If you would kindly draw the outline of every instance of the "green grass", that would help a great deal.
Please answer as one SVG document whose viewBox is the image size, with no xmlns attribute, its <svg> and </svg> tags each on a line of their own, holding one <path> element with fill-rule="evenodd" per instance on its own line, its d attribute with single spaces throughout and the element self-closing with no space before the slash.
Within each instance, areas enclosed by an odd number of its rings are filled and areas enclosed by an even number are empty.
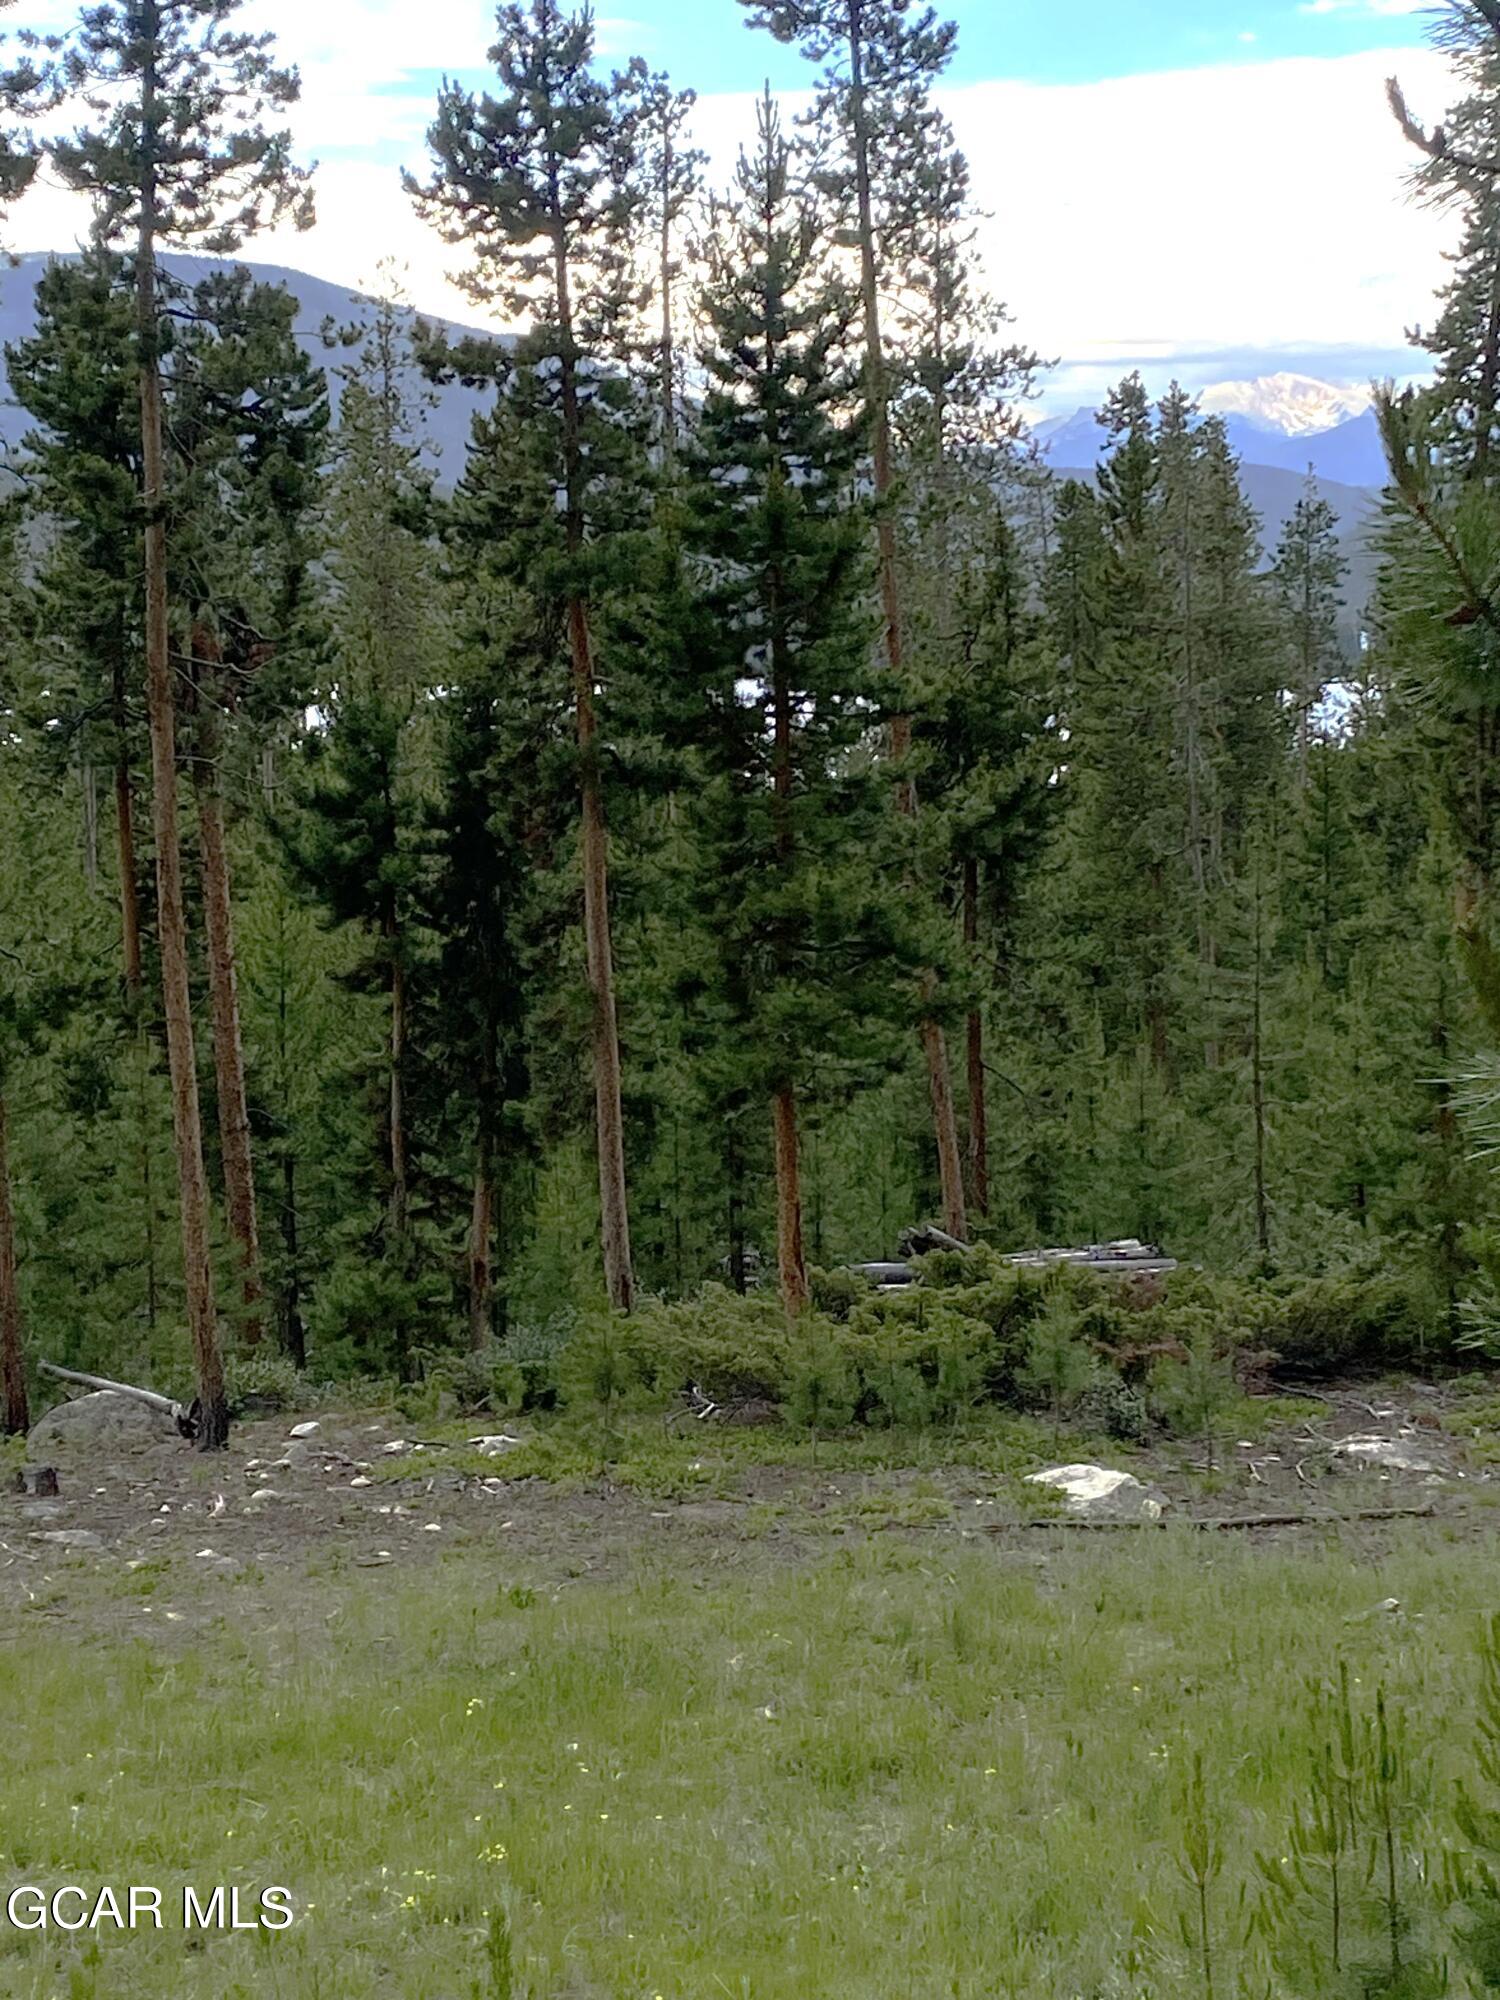
<svg viewBox="0 0 1500 2000">
<path fill-rule="evenodd" d="M 964 1422 L 898 1429 L 851 1427 L 815 1438 L 796 1426 L 777 1424 L 740 1427 L 637 1414 L 622 1417 L 609 1432 L 589 1417 L 486 1419 L 412 1426 L 411 1434 L 437 1448 L 376 1459 L 370 1474 L 378 1481 L 415 1482 L 443 1471 L 516 1480 L 535 1477 L 564 1488 L 583 1489 L 607 1474 L 612 1483 L 663 1498 L 724 1491 L 737 1474 L 766 1466 L 832 1474 L 859 1474 L 961 1467 L 992 1477 L 1022 1473 L 1064 1458 L 1109 1455 L 1126 1463 L 1141 1455 L 1131 1445 L 1066 1426 L 1058 1436 L 1048 1422 L 1006 1411 L 983 1408 Z M 1220 1428 L 1223 1436 L 1260 1436 L 1272 1421 L 1249 1399 L 1234 1406 Z M 486 1426 L 523 1434 L 525 1441 L 496 1461 L 467 1448 L 467 1440 Z M 1279 1402 L 1273 1406 L 1277 1421 L 1314 1406 Z"/>
<path fill-rule="evenodd" d="M 1471 1765 L 1478 1619 L 1493 1604 L 1493 1554 L 1425 1529 L 1396 1537 L 1380 1560 L 1332 1545 L 1283 1553 L 1174 1532 L 1050 1552 L 872 1542 L 801 1567 L 694 1573 L 642 1566 L 630 1583 L 540 1586 L 462 1553 L 422 1577 L 327 1567 L 289 1603 L 223 1617 L 205 1639 L 67 1644 L 42 1612 L 0 1639 L 0 1712 L 7 1716 L 0 1882 L 163 1885 L 288 1884 L 300 1916 L 281 1936 L 104 1935 L 96 1945 L 0 1932 L 0 1993 L 23 2000 L 629 2000 L 952 2000 L 952 1996 L 1200 1996 L 1205 1990 L 1190 1857 L 1193 1759 L 1202 1756 L 1206 1818 L 1224 1860 L 1206 1899 L 1216 1992 L 1235 1995 L 1240 1972 L 1275 1976 L 1266 1945 L 1242 1943 L 1256 1904 L 1256 1851 L 1278 1864 L 1314 1761 L 1308 1692 L 1347 1658 L 1361 1715 L 1381 1682 L 1414 1741 L 1398 1801 L 1401 1877 L 1411 1885 L 1453 1845 L 1452 1781 Z M 67 1574 L 70 1614 L 104 1627 L 138 1583 L 83 1565 Z M 1438 1895 L 1409 1887 L 1412 1961 L 1450 1923 Z M 194 1584 L 151 1571 L 157 1613 Z M 1344 1992 L 1260 1983 L 1245 1992 Z M 1359 1917 L 1378 1948 L 1378 1911 Z"/>
</svg>

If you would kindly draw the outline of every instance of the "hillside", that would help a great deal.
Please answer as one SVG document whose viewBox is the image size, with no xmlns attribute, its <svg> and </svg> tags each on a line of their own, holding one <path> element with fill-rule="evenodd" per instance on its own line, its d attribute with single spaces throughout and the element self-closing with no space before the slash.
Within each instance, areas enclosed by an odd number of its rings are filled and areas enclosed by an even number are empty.
<svg viewBox="0 0 1500 2000">
<path fill-rule="evenodd" d="M 287 267 L 246 262 L 244 266 L 260 281 L 285 287 L 299 302 L 298 332 L 307 347 L 326 362 L 335 409 L 340 389 L 339 350 L 325 344 L 324 326 L 368 325 L 374 317 L 374 303 L 368 296 Z M 432 470 L 444 484 L 459 477 L 473 416 L 484 398 L 459 384 L 430 392 L 415 369 L 409 373 L 409 404 L 415 409 Z M 0 265 L 0 344 L 9 345 L 31 336 L 34 325 L 36 284 L 52 258 L 49 252 L 22 256 L 13 266 Z M 30 420 L 8 395 L 0 406 L 0 446 L 13 451 L 22 440 Z M 222 265 L 221 260 L 168 255 L 161 261 L 172 274 L 190 283 Z M 429 315 L 432 324 L 458 332 L 474 332 Z"/>
</svg>

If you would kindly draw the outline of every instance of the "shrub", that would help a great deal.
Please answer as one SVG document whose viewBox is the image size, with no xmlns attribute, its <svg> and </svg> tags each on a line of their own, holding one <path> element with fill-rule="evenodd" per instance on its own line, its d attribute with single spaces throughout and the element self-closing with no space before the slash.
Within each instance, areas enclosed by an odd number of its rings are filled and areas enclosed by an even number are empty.
<svg viewBox="0 0 1500 2000">
<path fill-rule="evenodd" d="M 1265 1345 L 1276 1352 L 1279 1373 L 1310 1378 L 1339 1373 L 1417 1366 L 1449 1352 L 1449 1344 L 1433 1299 L 1421 1285 L 1406 1276 L 1384 1276 L 1371 1278 L 1329 1278 L 1309 1281 L 1271 1293 L 1264 1302 L 1260 1331 Z"/>
<path fill-rule="evenodd" d="M 310 1344 L 319 1372 L 333 1378 L 376 1375 L 413 1379 L 418 1353 L 442 1346 L 449 1325 L 450 1289 L 446 1279 L 432 1271 L 408 1273 L 392 1258 L 374 1261 L 353 1252 L 341 1256 L 316 1292 L 309 1318 Z"/>
<path fill-rule="evenodd" d="M 1055 1441 L 1064 1417 L 1095 1378 L 1099 1365 L 1084 1332 L 1085 1317 L 1065 1292 L 1057 1290 L 1027 1328 L 1026 1357 L 1019 1376 L 1022 1387 L 1044 1403 L 1051 1416 Z"/>
<path fill-rule="evenodd" d="M 226 1390 L 231 1414 L 237 1417 L 256 1411 L 278 1413 L 300 1407 L 307 1399 L 308 1389 L 289 1357 L 282 1351 L 262 1344 L 254 1348 L 231 1351 L 225 1360 Z"/>
<path fill-rule="evenodd" d="M 518 1362 L 495 1342 L 483 1349 L 420 1355 L 423 1381 L 435 1394 L 435 1415 L 444 1416 L 450 1409 L 462 1415 L 486 1411 L 499 1415 L 512 1414 L 524 1406 L 526 1390 L 525 1376 Z"/>
</svg>

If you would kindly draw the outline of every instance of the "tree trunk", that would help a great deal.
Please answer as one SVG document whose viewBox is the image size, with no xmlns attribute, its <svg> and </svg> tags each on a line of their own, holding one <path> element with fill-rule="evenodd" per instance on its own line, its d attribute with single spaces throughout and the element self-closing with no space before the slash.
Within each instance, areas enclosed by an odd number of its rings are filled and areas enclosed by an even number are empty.
<svg viewBox="0 0 1500 2000">
<path fill-rule="evenodd" d="M 623 1127 L 622 1083 L 608 895 L 608 846 L 598 759 L 594 658 L 587 604 L 570 582 L 566 613 L 580 771 L 582 857 L 587 974 L 591 998 L 591 1035 L 601 1216 L 601 1248 L 608 1299 L 614 1309 L 628 1312 L 635 1301 Z M 560 380 L 567 548 L 575 562 L 582 556 L 585 538 L 582 443 L 571 304 L 567 228 L 557 172 L 554 167 L 550 198 L 561 359 Z"/>
<path fill-rule="evenodd" d="M 151 1150 L 148 1081 L 151 1059 L 150 1042 L 143 1014 L 143 967 L 134 824 L 134 800 L 128 740 L 124 642 L 122 634 L 113 669 L 111 706 L 114 737 L 114 787 L 121 926 L 123 980 L 127 1011 L 134 1028 L 140 1172 L 143 1207 L 147 1289 L 146 1306 L 148 1328 L 154 1330 L 157 1319 L 156 1218 Z"/>
<path fill-rule="evenodd" d="M 491 1304 L 493 1277 L 492 1253 L 494 1190 L 489 1143 L 482 1135 L 477 1146 L 469 1249 L 468 1253 L 470 1342 L 471 1350 L 477 1353 L 485 1349 L 491 1338 Z"/>
<path fill-rule="evenodd" d="M 778 1271 L 784 1307 L 789 1318 L 797 1318 L 810 1303 L 803 1230 L 795 1087 L 790 1075 L 783 1075 L 773 1095 L 774 1149 L 777 1208 Z M 779 565 L 771 570 L 768 616 L 771 632 L 773 734 L 773 786 L 776 863 L 789 889 L 796 849 L 792 810 L 794 772 L 793 705 L 782 605 L 783 581 Z M 781 924 L 776 945 L 777 979 L 784 982 L 791 977 L 791 939 Z"/>
<path fill-rule="evenodd" d="M 207 938 L 218 1115 L 228 1222 L 238 1252 L 244 1311 L 243 1334 L 247 1344 L 258 1344 L 262 1334 L 265 1294 L 261 1275 L 257 1208 L 239 1004 L 229 869 L 219 768 L 220 740 L 211 675 L 202 675 L 198 686 L 197 754 L 193 762 L 193 781 L 201 848 L 205 928 Z M 210 634 L 196 626 L 192 643 L 195 671 L 212 665 L 218 650 Z"/>
<path fill-rule="evenodd" d="M 25 1435 L 30 1425 L 22 1346 L 22 1322 L 17 1271 L 17 1250 L 8 1151 L 7 1110 L 5 1099 L 0 1094 L 0 1431 L 7 1435 Z"/>
<path fill-rule="evenodd" d="M 773 1102 L 777 1207 L 778 1267 L 783 1304 L 790 1319 L 799 1316 L 807 1307 L 810 1299 L 804 1244 L 795 1092 L 789 1084 L 776 1091 Z"/>
<path fill-rule="evenodd" d="M 970 1190 L 975 1210 L 981 1218 L 988 1218 L 990 1205 L 988 1151 L 987 1081 L 984 1060 L 983 1015 L 977 1003 L 970 1008 L 967 1019 L 967 1083 L 968 1089 Z M 971 857 L 964 863 L 963 914 L 964 938 L 972 960 L 977 956 L 978 934 L 978 862 Z"/>
<path fill-rule="evenodd" d="M 597 725 L 594 708 L 592 652 L 586 606 L 577 598 L 568 606 L 578 746 L 581 754 L 582 848 L 585 935 L 590 992 L 603 1262 L 610 1304 L 627 1312 L 633 1306 L 634 1286 L 629 1225 L 623 1125 L 622 1084 L 609 912 L 607 838 L 597 763 Z"/>
<path fill-rule="evenodd" d="M 164 414 L 158 355 L 154 174 L 148 160 L 141 179 L 142 217 L 137 255 L 137 336 L 139 340 L 145 565 L 147 700 L 151 745 L 160 955 L 178 1171 L 187 1312 L 194 1351 L 198 1397 L 198 1441 L 202 1449 L 222 1448 L 228 1440 L 229 1420 L 216 1318 L 209 1241 L 209 1212 L 195 1056 L 176 792 L 175 715 L 170 645 L 165 507 Z M 144 124 L 149 133 L 157 119 L 153 48 L 160 32 L 154 9 L 149 9 L 147 74 L 143 86 Z"/>
<path fill-rule="evenodd" d="M 661 407 L 663 464 L 669 471 L 676 457 L 675 360 L 671 257 L 671 185 L 674 160 L 669 128 L 663 140 L 661 188 L 662 209 L 659 250 L 660 280 L 662 298 L 661 357 Z M 669 127 L 671 114 L 669 109 L 665 114 Z"/>
<path fill-rule="evenodd" d="M 80 777 L 83 812 L 83 841 L 86 884 L 91 894 L 97 891 L 99 866 L 98 809 L 98 791 L 97 772 L 93 763 L 85 756 L 80 765 Z"/>
<path fill-rule="evenodd" d="M 1267 1185 L 1266 1145 L 1267 1133 L 1264 1076 L 1263 1025 L 1263 923 L 1260 863 L 1257 856 L 1255 888 L 1254 961 L 1252 996 L 1252 1089 L 1254 1132 L 1254 1199 L 1257 1245 L 1263 1269 L 1269 1270 L 1271 1250 Z"/>
<path fill-rule="evenodd" d="M 137 889 L 133 796 L 126 722 L 125 673 L 123 657 L 115 662 L 112 706 L 115 740 L 114 781 L 122 936 L 123 975 L 127 998 L 134 1011 L 142 990 L 142 960 L 140 919 Z"/>
<path fill-rule="evenodd" d="M 738 1295 L 744 1296 L 748 1287 L 747 1259 L 744 1226 L 744 1169 L 739 1140 L 738 1107 L 732 1107 L 727 1122 L 725 1161 L 727 1224 L 729 1243 L 729 1273 L 731 1286 Z"/>
<path fill-rule="evenodd" d="M 864 331 L 866 396 L 871 418 L 874 496 L 881 505 L 877 523 L 878 572 L 888 673 L 899 695 L 904 665 L 904 640 L 894 519 L 887 499 L 894 484 L 870 172 L 870 140 L 866 111 L 861 0 L 849 0 L 847 34 L 851 77 L 850 105 L 856 185 Z M 940 1176 L 945 1229 L 961 1240 L 967 1240 L 961 1152 L 945 1032 L 937 1019 L 928 1016 L 921 1024 Z M 911 748 L 912 730 L 910 714 L 898 711 L 891 720 L 890 749 L 898 780 L 897 797 L 900 810 L 913 818 L 918 810 L 915 785 L 905 772 Z M 924 999 L 936 998 L 936 979 L 924 982 Z"/>
<path fill-rule="evenodd" d="M 282 1343 L 287 1354 L 299 1372 L 306 1366 L 305 1330 L 301 1312 L 301 1285 L 295 1154 L 288 1144 L 282 1155 L 282 1197 L 280 1221 L 286 1269 L 282 1301 Z"/>
</svg>

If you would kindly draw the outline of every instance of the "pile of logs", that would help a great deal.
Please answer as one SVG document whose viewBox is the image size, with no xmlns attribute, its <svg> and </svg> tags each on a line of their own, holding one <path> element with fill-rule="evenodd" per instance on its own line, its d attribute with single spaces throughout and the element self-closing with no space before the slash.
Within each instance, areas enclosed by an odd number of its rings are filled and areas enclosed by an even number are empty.
<svg viewBox="0 0 1500 2000">
<path fill-rule="evenodd" d="M 1178 1268 L 1177 1260 L 1164 1255 L 1158 1247 L 1130 1237 L 1105 1243 L 1076 1247 L 1043 1248 L 1006 1254 L 1002 1261 L 1014 1267 L 1044 1269 L 1063 1264 L 1097 1271 L 1105 1275 L 1127 1277 L 1164 1274 Z M 964 1253 L 971 1248 L 930 1223 L 902 1232 L 897 1261 L 854 1264 L 846 1267 L 882 1291 L 900 1290 L 917 1283 L 918 1273 L 911 1259 L 942 1250 Z"/>
</svg>

